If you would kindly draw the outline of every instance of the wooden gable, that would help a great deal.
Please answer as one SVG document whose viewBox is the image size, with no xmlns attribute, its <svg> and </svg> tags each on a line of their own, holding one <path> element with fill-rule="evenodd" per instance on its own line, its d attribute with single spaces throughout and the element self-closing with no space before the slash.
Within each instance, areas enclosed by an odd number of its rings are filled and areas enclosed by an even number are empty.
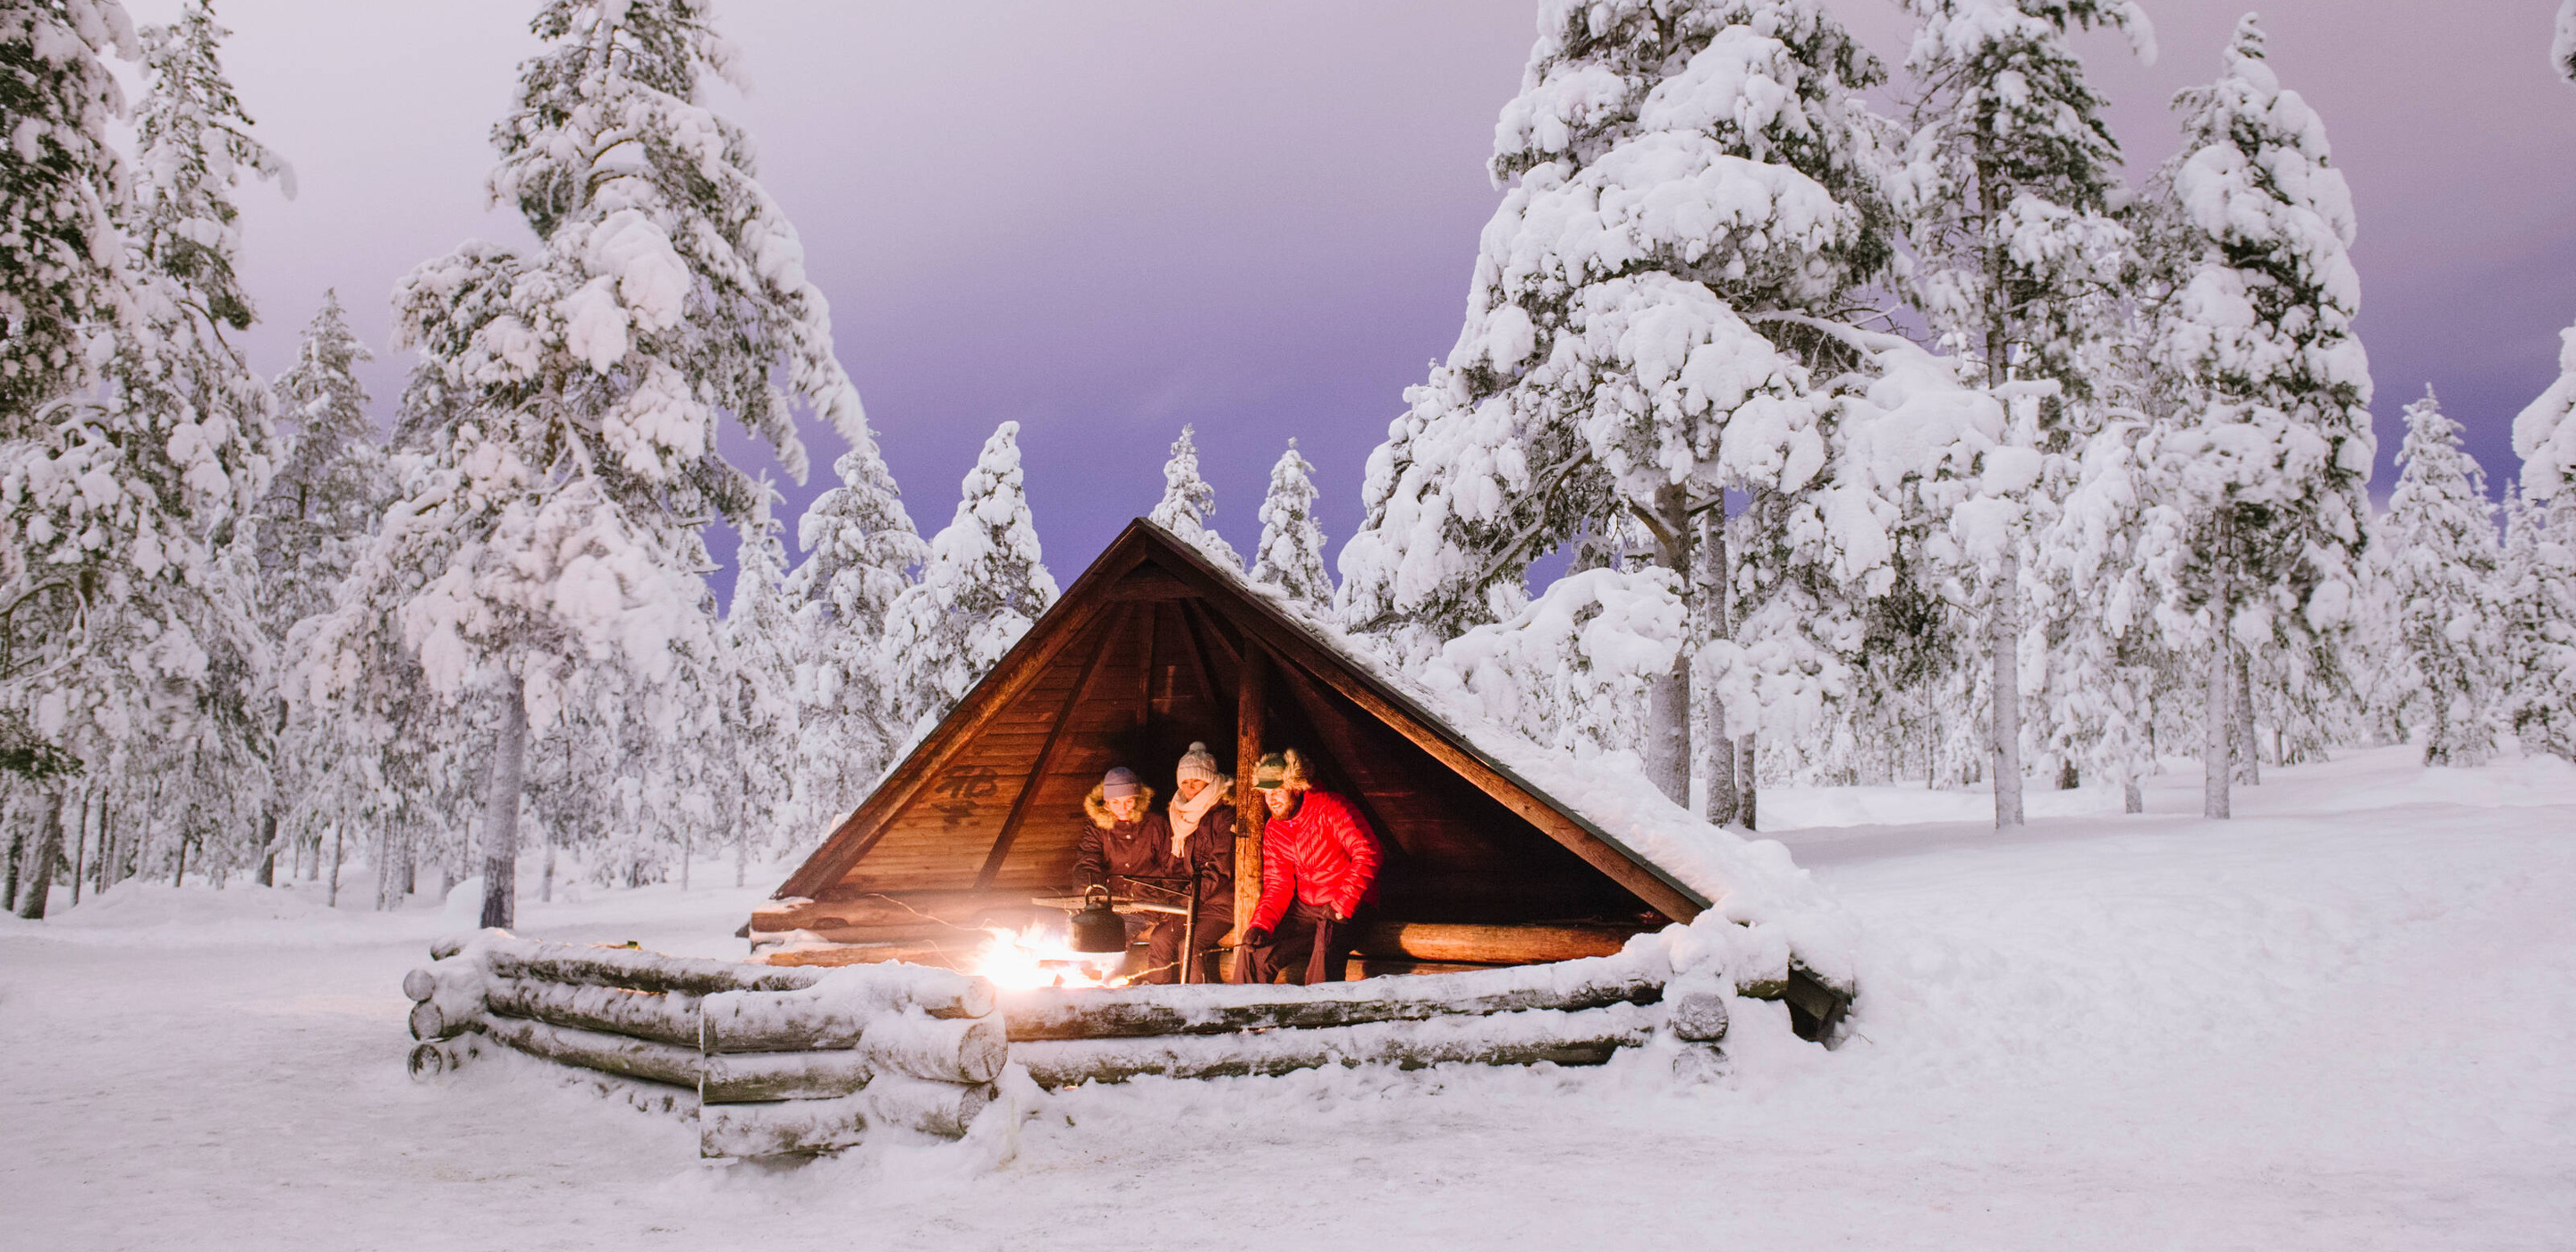
<svg viewBox="0 0 2576 1252">
<path fill-rule="evenodd" d="M 1083 798 L 1109 767 L 1126 764 L 1167 800 L 1175 764 L 1192 741 L 1204 742 L 1228 770 L 1238 766 L 1238 713 L 1258 705 L 1263 749 L 1297 745 L 1314 761 L 1320 787 L 1353 796 L 1387 844 L 1380 908 L 1388 918 L 1425 923 L 1605 922 L 1639 926 L 1693 918 L 1708 901 L 1480 752 L 1447 726 L 1160 528 L 1133 522 L 940 725 L 924 738 L 777 894 L 783 898 L 1024 898 L 1073 886 L 1074 843 L 1084 828 Z M 1246 704 L 1247 672 L 1258 695 Z"/>
</svg>

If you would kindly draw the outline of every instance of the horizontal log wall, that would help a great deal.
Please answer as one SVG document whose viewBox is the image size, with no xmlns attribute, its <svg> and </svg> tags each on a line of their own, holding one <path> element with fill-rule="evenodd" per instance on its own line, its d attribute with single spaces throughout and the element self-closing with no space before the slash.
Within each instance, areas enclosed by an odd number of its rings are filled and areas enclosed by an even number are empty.
<svg viewBox="0 0 2576 1252">
<path fill-rule="evenodd" d="M 1293 986 L 1235 985 L 1152 986 L 1109 990 L 1042 989 L 1005 993 L 1001 1007 L 1011 1041 L 1120 1038 L 1346 1026 L 1376 1022 L 1487 1015 L 1536 1009 L 1581 1010 L 1620 1003 L 1649 1004 L 1662 998 L 1662 974 L 1641 965 L 1599 958 L 1580 961 L 1366 982 Z"/>
<path fill-rule="evenodd" d="M 415 1078 L 430 1079 L 453 1069 L 475 1053 L 474 1038 L 612 1080 L 601 1089 L 624 1092 L 639 1106 L 687 1110 L 699 1119 L 702 1154 L 718 1157 L 823 1151 L 855 1143 L 869 1128 L 893 1126 L 953 1138 L 992 1100 L 1008 1047 L 990 983 L 941 970 L 896 964 L 839 972 L 689 960 L 630 950 L 538 943 L 487 931 L 474 939 L 436 944 L 433 964 L 405 975 L 417 1045 L 408 1061 Z"/>
<path fill-rule="evenodd" d="M 986 980 L 898 963 L 831 971 L 689 962 L 617 949 L 576 949 L 488 933 L 404 980 L 416 1002 L 414 1074 L 432 1078 L 470 1057 L 477 1037 L 531 1056 L 611 1076 L 695 1109 L 706 1155 L 733 1156 L 822 1151 L 854 1142 L 871 1127 L 896 1126 L 955 1138 L 996 1095 L 995 1079 L 1012 1059 L 1047 1086 L 1157 1074 L 1190 1077 L 1280 1073 L 1325 1065 L 1596 1064 L 1662 1030 L 1691 1047 L 1710 1050 L 1727 1032 L 1727 993 L 1695 987 L 1667 1006 L 1660 963 L 1621 955 L 1304 987 L 1209 984 L 1098 990 L 1043 989 L 998 995 Z M 774 976 L 791 975 L 800 985 L 777 987 Z"/>
</svg>

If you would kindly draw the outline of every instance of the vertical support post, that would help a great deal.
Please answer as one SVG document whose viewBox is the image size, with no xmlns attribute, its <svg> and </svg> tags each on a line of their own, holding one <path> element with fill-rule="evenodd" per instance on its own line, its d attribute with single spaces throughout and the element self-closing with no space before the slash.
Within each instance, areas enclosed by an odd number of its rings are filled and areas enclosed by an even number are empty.
<svg viewBox="0 0 2576 1252">
<path fill-rule="evenodd" d="M 1247 636 L 1238 674 L 1235 799 L 1237 814 L 1234 873 L 1234 934 L 1237 945 L 1258 904 L 1261 880 L 1262 832 L 1267 815 L 1263 799 L 1253 782 L 1261 754 L 1266 711 L 1267 655 L 1258 643 Z"/>
</svg>

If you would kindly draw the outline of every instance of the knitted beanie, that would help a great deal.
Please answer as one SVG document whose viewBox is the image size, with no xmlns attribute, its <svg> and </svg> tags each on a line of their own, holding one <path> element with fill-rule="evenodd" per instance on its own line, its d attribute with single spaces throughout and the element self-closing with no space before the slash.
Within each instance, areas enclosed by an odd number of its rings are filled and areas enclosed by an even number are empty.
<svg viewBox="0 0 2576 1252">
<path fill-rule="evenodd" d="M 1176 781 L 1184 783 L 1194 778 L 1215 785 L 1224 781 L 1215 759 L 1203 742 L 1192 742 L 1176 767 Z"/>
</svg>

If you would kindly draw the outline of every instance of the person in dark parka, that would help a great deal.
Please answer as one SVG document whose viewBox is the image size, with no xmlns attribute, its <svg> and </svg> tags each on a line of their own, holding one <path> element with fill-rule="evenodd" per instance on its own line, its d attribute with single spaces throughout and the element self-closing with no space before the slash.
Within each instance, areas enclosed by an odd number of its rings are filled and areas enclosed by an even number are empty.
<svg viewBox="0 0 2576 1252">
<path fill-rule="evenodd" d="M 1133 771 L 1123 766 L 1111 769 L 1086 797 L 1084 807 L 1089 821 L 1076 844 L 1076 873 L 1084 887 L 1104 886 L 1117 901 L 1160 900 L 1176 897 L 1187 868 L 1175 853 L 1171 827 L 1163 814 L 1151 811 L 1153 793 Z M 1169 915 L 1140 912 L 1122 914 L 1129 940 L 1128 958 L 1122 969 L 1132 973 L 1146 963 L 1155 932 Z M 1177 952 L 1179 918 L 1168 918 L 1176 932 L 1169 945 Z"/>
</svg>

